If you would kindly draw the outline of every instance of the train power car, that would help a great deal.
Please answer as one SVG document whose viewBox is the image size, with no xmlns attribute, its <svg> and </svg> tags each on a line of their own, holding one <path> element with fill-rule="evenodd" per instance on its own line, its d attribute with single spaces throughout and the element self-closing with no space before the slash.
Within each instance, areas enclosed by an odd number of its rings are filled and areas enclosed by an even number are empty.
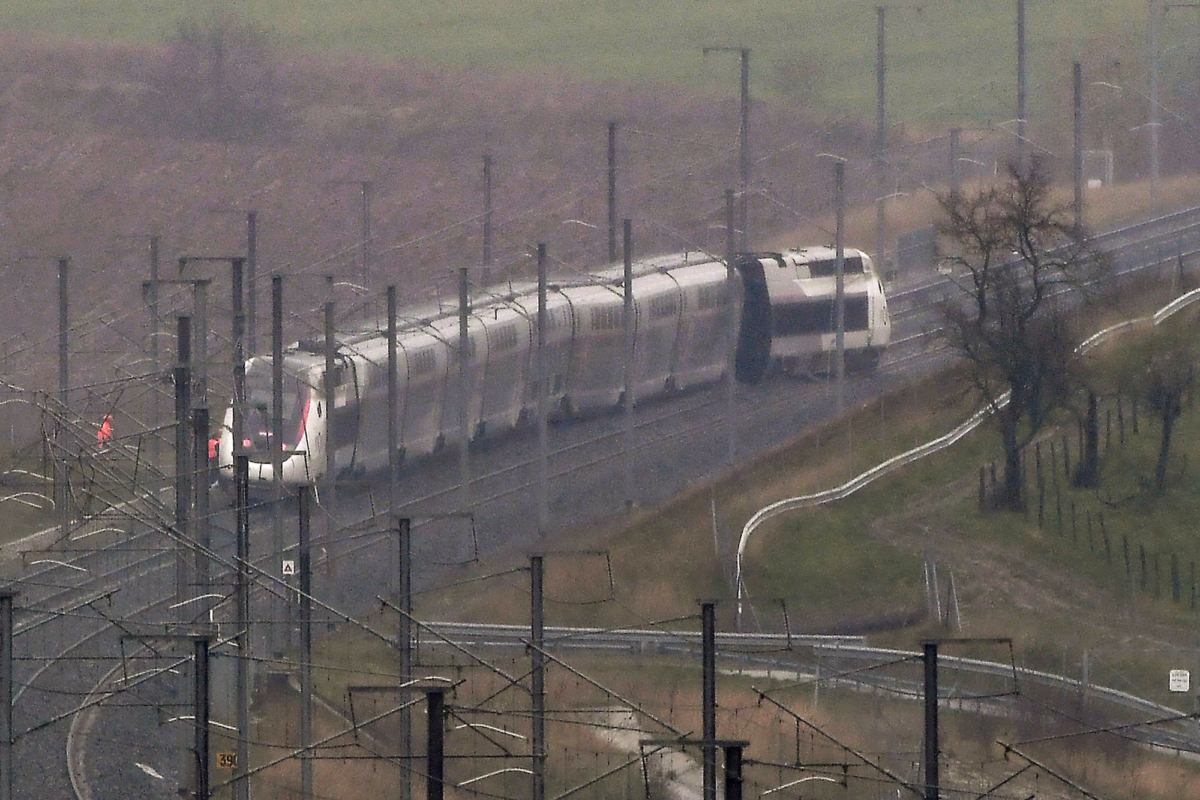
<svg viewBox="0 0 1200 800">
<path fill-rule="evenodd" d="M 834 248 L 814 247 L 777 253 L 743 255 L 737 262 L 743 289 L 736 367 L 738 380 L 747 383 L 759 382 L 772 369 L 825 374 L 831 370 L 837 335 L 837 260 Z M 848 369 L 873 370 L 890 342 L 890 322 L 883 285 L 868 255 L 858 250 L 843 251 L 843 347 Z"/>
</svg>

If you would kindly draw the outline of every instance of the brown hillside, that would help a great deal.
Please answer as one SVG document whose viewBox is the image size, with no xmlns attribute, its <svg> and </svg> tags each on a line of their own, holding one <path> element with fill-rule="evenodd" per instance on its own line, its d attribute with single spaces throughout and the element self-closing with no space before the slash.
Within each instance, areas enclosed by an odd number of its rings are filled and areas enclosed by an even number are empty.
<svg viewBox="0 0 1200 800">
<path fill-rule="evenodd" d="M 535 242 L 545 241 L 557 271 L 594 266 L 606 258 L 606 123 L 619 120 L 619 214 L 634 218 L 637 252 L 706 248 L 724 251 L 724 189 L 736 183 L 737 104 L 734 95 L 683 95 L 667 88 L 572 84 L 555 76 L 451 72 L 276 54 L 264 37 L 251 30 L 186 33 L 166 49 L 128 50 L 5 40 L 0 55 L 0 282 L 22 311 L 0 319 L 5 374 L 24 387 L 53 387 L 56 258 L 72 257 L 72 320 L 91 319 L 73 335 L 72 384 L 114 379 L 114 361 L 132 362 L 146 345 L 140 283 L 149 276 L 146 234 L 159 233 L 164 276 L 173 277 L 178 256 L 244 253 L 244 209 L 256 209 L 259 229 L 259 329 L 265 337 L 269 295 L 265 274 L 277 269 L 287 276 L 288 307 L 311 324 L 325 274 L 361 284 L 359 181 L 372 180 L 372 264 L 366 279 L 374 297 L 391 281 L 409 298 L 453 297 L 452 270 L 482 261 L 482 155 L 492 153 L 496 232 L 492 280 L 529 269 Z M 756 171 L 764 186 L 753 207 L 756 230 L 765 235 L 795 226 L 829 205 L 828 175 L 814 188 L 803 176 L 819 151 L 863 153 L 867 137 L 857 125 L 822 123 L 793 108 L 758 105 L 753 124 Z M 213 330 L 227 331 L 227 276 L 214 270 Z M 358 301 L 351 289 L 339 295 L 340 310 Z M 183 300 L 164 302 L 165 326 Z"/>
</svg>

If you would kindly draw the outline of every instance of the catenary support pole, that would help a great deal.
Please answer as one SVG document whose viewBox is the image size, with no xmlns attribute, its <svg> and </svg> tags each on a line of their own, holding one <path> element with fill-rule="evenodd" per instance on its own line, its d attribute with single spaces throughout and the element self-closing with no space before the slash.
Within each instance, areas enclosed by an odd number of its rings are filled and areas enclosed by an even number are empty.
<svg viewBox="0 0 1200 800">
<path fill-rule="evenodd" d="M 736 247 L 734 190 L 726 188 L 725 195 L 726 229 L 726 300 L 729 317 L 727 329 L 725 382 L 727 450 L 727 465 L 732 466 L 736 457 L 737 434 L 736 393 L 736 363 L 738 319 L 740 308 L 738 291 L 740 286 L 736 278 L 737 245 Z"/>
<path fill-rule="evenodd" d="M 532 800 L 545 800 L 545 791 L 546 742 L 545 737 L 545 676 L 543 598 L 543 556 L 534 554 L 530 559 L 531 589 L 531 634 L 532 734 L 531 738 L 532 760 Z"/>
<path fill-rule="evenodd" d="M 548 372 L 545 349 L 547 325 L 547 284 L 546 245 L 538 242 L 537 249 L 538 291 L 537 338 L 535 351 L 537 384 L 536 395 L 538 447 L 538 491 L 537 532 L 539 537 L 544 537 L 548 531 L 549 519 L 548 432 L 547 428 L 548 398 Z"/>
<path fill-rule="evenodd" d="M 192 515 L 193 540 L 200 546 L 194 551 L 192 568 L 194 585 L 192 597 L 200 597 L 209 594 L 210 573 L 208 553 L 211 549 L 211 522 L 209 518 L 210 494 L 210 461 L 208 455 L 208 443 L 210 427 L 210 412 L 206 406 L 192 409 L 192 448 L 194 509 Z M 202 618 L 204 609 L 196 608 L 194 602 L 190 608 L 192 618 Z"/>
<path fill-rule="evenodd" d="M 250 356 L 257 354 L 257 237 L 257 211 L 250 210 L 246 212 L 247 224 L 247 250 L 245 279 L 246 283 L 246 353 Z"/>
<path fill-rule="evenodd" d="M 336 507 L 336 449 L 338 443 L 336 437 L 336 381 L 337 369 L 336 365 L 337 345 L 334 326 L 333 276 L 327 276 L 327 286 L 328 296 L 324 306 L 324 372 L 322 382 L 322 390 L 325 402 L 325 449 L 322 504 L 324 508 L 326 559 L 326 573 L 332 576 L 335 559 Z"/>
<path fill-rule="evenodd" d="M 1017 109 L 1016 132 L 1016 161 L 1021 171 L 1025 170 L 1026 148 L 1026 124 L 1027 120 L 1026 61 L 1026 5 L 1025 0 L 1017 0 Z"/>
<path fill-rule="evenodd" d="M 878 6 L 876 10 L 877 18 L 876 97 L 877 102 L 873 165 L 875 174 L 877 196 L 876 201 L 876 257 L 880 272 L 886 272 L 887 268 L 886 247 L 887 243 L 887 199 L 886 172 L 884 160 L 886 148 L 886 6 Z"/>
<path fill-rule="evenodd" d="M 472 357 L 472 345 L 469 328 L 469 315 L 470 309 L 468 269 L 460 266 L 458 285 L 458 373 L 457 378 L 459 445 L 459 512 L 468 517 L 473 509 L 470 454 L 471 428 L 470 424 L 471 396 L 470 368 Z"/>
<path fill-rule="evenodd" d="M 234 417 L 233 451 L 236 483 L 236 634 L 238 653 L 236 668 L 237 765 L 234 776 L 235 796 L 240 800 L 250 800 L 249 766 L 250 716 L 249 710 L 250 700 L 251 627 L 249 576 L 249 462 L 245 447 L 246 375 L 245 358 L 244 274 L 245 260 L 239 256 L 231 260 L 233 327 L 233 343 Z"/>
<path fill-rule="evenodd" d="M 750 235 L 748 210 L 751 176 L 750 123 L 751 100 L 750 91 L 750 48 L 744 47 L 740 49 L 740 124 L 739 147 L 740 203 L 739 219 L 741 230 L 741 252 L 750 252 Z"/>
<path fill-rule="evenodd" d="M 608 139 L 607 158 L 608 172 L 607 199 L 608 221 L 608 263 L 615 263 L 617 259 L 617 218 L 616 191 L 617 169 L 616 165 L 617 145 L 617 121 L 609 121 L 608 126 Z"/>
<path fill-rule="evenodd" d="M 192 357 L 190 361 L 192 387 L 192 400 L 199 406 L 208 406 L 207 388 L 208 332 L 208 311 L 207 296 L 209 280 L 193 281 L 193 328 L 195 335 L 192 344 Z"/>
<path fill-rule="evenodd" d="M 391 513 L 395 511 L 397 500 L 397 484 L 400 464 L 399 441 L 399 401 L 397 301 L 396 286 L 392 284 L 386 287 L 387 383 L 387 443 L 388 453 L 387 472 L 388 508 Z"/>
<path fill-rule="evenodd" d="M 484 153 L 483 160 L 484 204 L 483 227 L 483 271 L 481 282 L 484 286 L 490 285 L 490 271 L 492 264 L 493 209 L 492 198 L 492 158 L 490 154 Z"/>
<path fill-rule="evenodd" d="M 300 766 L 301 780 L 301 800 L 313 800 L 313 769 L 311 748 L 313 735 L 312 728 L 312 606 L 311 583 L 311 543 L 310 538 L 312 487 L 301 486 L 298 493 L 298 557 L 301 653 L 300 674 L 301 691 L 300 726 L 300 745 L 302 749 Z"/>
<path fill-rule="evenodd" d="M 845 412 L 845 265 L 844 242 L 845 192 L 845 162 L 838 159 L 834 164 L 835 172 L 835 197 L 836 219 L 835 246 L 835 359 L 836 401 L 837 413 L 839 417 Z"/>
<path fill-rule="evenodd" d="M 427 731 L 426 800 L 444 800 L 444 690 L 440 688 L 427 689 Z"/>
<path fill-rule="evenodd" d="M 412 680 L 412 637 L 411 624 L 412 602 L 411 567 L 411 519 L 406 517 L 395 518 L 397 539 L 396 544 L 399 557 L 398 568 L 398 593 L 401 610 L 398 633 L 399 669 L 401 685 L 407 688 Z M 412 754 L 412 712 L 404 695 L 405 706 L 400 713 L 400 732 L 401 774 L 399 785 L 399 800 L 410 800 L 412 795 L 412 777 L 408 759 Z"/>
<path fill-rule="evenodd" d="M 962 184 L 960 164 L 961 152 L 961 128 L 955 127 L 950 129 L 950 190 L 951 203 L 957 201 L 961 196 Z"/>
<path fill-rule="evenodd" d="M 1163 9 L 1160 0 L 1149 0 L 1149 24 L 1150 72 L 1150 115 L 1149 124 L 1151 201 L 1153 211 L 1158 212 L 1160 167 L 1160 129 L 1159 88 L 1161 72 L 1160 30 L 1163 14 Z"/>
<path fill-rule="evenodd" d="M 272 574 L 282 581 L 288 581 L 288 576 L 283 575 L 282 560 L 285 548 L 284 542 L 282 506 L 286 494 L 282 476 L 284 439 L 283 426 L 283 343 L 282 328 L 283 306 L 283 279 L 281 275 L 272 275 L 272 317 L 271 340 L 272 376 L 271 454 L 272 458 L 272 479 L 274 498 L 271 508 L 273 562 L 269 568 Z M 272 611 L 269 628 L 269 648 L 274 658 L 282 658 L 285 648 L 290 646 L 290 625 L 285 625 L 289 606 L 285 598 L 273 596 L 271 604 Z"/>
<path fill-rule="evenodd" d="M 189 403 L 189 368 L 182 363 L 174 368 L 175 398 L 175 479 L 174 528 L 175 579 L 174 600 L 176 621 L 180 623 L 186 621 L 189 609 L 185 607 L 187 580 L 186 549 L 183 541 L 189 534 L 190 503 L 192 498 L 188 411 Z M 180 317 L 180 328 L 184 326 L 187 318 Z"/>
<path fill-rule="evenodd" d="M 704 800 L 716 800 L 716 756 L 717 752 L 716 737 L 715 648 L 715 604 L 711 602 L 701 602 L 702 639 L 702 769 L 702 787 Z"/>
<path fill-rule="evenodd" d="M 1073 65 L 1073 177 L 1074 195 L 1073 206 L 1075 227 L 1077 232 L 1082 230 L 1083 222 L 1083 151 L 1082 128 L 1082 101 L 1083 91 L 1081 62 L 1075 61 Z"/>
<path fill-rule="evenodd" d="M 210 689 L 209 656 L 210 638 L 206 636 L 195 636 L 193 640 L 193 704 L 194 726 L 193 747 L 194 751 L 193 778 L 194 795 L 197 800 L 207 800 L 211 797 L 210 782 L 210 753 L 209 738 L 210 720 L 209 716 L 210 702 Z"/>
<path fill-rule="evenodd" d="M 13 623 L 13 603 L 17 593 L 10 590 L 1 590 L 0 595 L 0 800 L 13 800 L 14 765 L 13 750 L 13 641 L 14 636 Z"/>
<path fill-rule="evenodd" d="M 938 767 L 939 753 L 938 708 L 937 704 L 938 692 L 938 646 L 936 642 L 925 642 L 923 646 L 924 656 L 924 706 L 925 716 L 924 748 L 925 800 L 939 800 L 939 774 Z"/>
<path fill-rule="evenodd" d="M 631 219 L 623 219 L 623 309 L 622 318 L 624 341 L 622 366 L 623 378 L 622 404 L 623 410 L 622 455 L 625 509 L 630 511 L 634 505 L 633 456 L 634 420 L 633 416 L 634 396 L 633 380 L 634 364 L 634 334 L 635 315 L 633 291 L 633 246 L 632 223 Z"/>
<path fill-rule="evenodd" d="M 150 314 L 150 354 L 152 369 L 157 379 L 161 366 L 159 341 L 161 324 L 159 316 L 159 255 L 160 237 L 153 233 L 149 238 L 150 279 L 147 285 L 147 298 Z M 151 393 L 151 413 L 150 428 L 157 430 L 161 422 L 161 394 L 156 390 Z M 163 469 L 160 463 L 161 451 L 160 435 L 156 432 L 150 439 L 148 455 L 151 463 L 155 469 Z"/>
<path fill-rule="evenodd" d="M 738 744 L 724 746 L 725 762 L 724 791 L 724 800 L 742 800 L 743 794 L 743 746 Z"/>
<path fill-rule="evenodd" d="M 362 286 L 365 290 L 369 287 L 370 271 L 372 259 L 371 206 L 374 189 L 373 181 L 362 181 L 361 188 L 361 219 L 362 227 L 361 240 Z"/>
<path fill-rule="evenodd" d="M 55 509 L 59 527 L 58 540 L 65 543 L 69 534 L 70 518 L 70 498 L 67 447 L 68 438 L 66 427 L 69 405 L 69 282 L 70 258 L 59 258 L 58 265 L 58 398 L 59 403 L 58 416 L 55 426 Z"/>
<path fill-rule="evenodd" d="M 234 776 L 236 797 L 240 800 L 249 800 L 250 794 L 249 768 L 250 712 L 249 672 L 252 654 L 251 649 L 249 594 L 249 515 L 248 500 L 249 478 L 249 461 L 246 453 L 239 453 L 235 460 L 237 504 L 236 547 L 237 551 L 236 588 L 237 601 L 236 614 L 238 656 L 236 666 L 236 710 L 238 737 L 236 746 L 237 764 Z"/>
</svg>

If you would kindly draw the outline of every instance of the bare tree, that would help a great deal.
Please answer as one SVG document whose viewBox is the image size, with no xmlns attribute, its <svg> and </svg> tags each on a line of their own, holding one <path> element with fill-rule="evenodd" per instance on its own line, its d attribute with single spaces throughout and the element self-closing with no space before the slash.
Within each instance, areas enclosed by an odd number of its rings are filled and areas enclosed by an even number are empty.
<svg viewBox="0 0 1200 800">
<path fill-rule="evenodd" d="M 1196 366 L 1200 361 L 1200 349 L 1195 340 L 1194 332 L 1186 329 L 1175 329 L 1150 340 L 1145 349 L 1136 350 L 1135 365 L 1126 374 L 1135 391 L 1155 413 L 1161 427 L 1160 443 L 1152 484 L 1155 493 L 1162 493 L 1166 487 L 1167 471 L 1175 423 L 1183 412 L 1185 399 L 1195 383 Z"/>
<path fill-rule="evenodd" d="M 1022 510 L 1021 451 L 1045 425 L 1051 413 L 1070 399 L 1079 370 L 1078 339 L 1064 311 L 1081 296 L 1086 297 L 1108 268 L 1108 259 L 1092 247 L 1083 231 L 1076 229 L 1070 204 L 1052 200 L 1050 175 L 1044 162 L 1035 158 L 1023 170 L 1010 164 L 1007 181 L 975 193 L 943 197 L 939 232 L 944 260 L 951 269 L 953 284 L 961 290 L 943 303 L 944 337 L 966 359 L 968 388 L 993 411 L 1004 451 L 1004 481 L 994 501 L 997 508 Z"/>
</svg>

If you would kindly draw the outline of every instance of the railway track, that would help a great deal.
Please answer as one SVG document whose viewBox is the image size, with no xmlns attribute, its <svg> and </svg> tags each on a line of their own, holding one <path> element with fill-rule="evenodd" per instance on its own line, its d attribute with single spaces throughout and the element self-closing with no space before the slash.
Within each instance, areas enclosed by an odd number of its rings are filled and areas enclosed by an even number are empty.
<svg viewBox="0 0 1200 800">
<path fill-rule="evenodd" d="M 121 661 L 122 629 L 136 623 L 161 624 L 173 594 L 171 557 L 163 551 L 162 520 L 148 519 L 124 536 L 127 546 L 53 556 L 59 563 L 9 576 L 22 590 L 16 640 L 30 661 L 18 668 L 18 745 L 23 772 L 18 783 L 37 793 L 66 797 L 78 785 L 94 783 L 95 796 L 162 797 L 173 793 L 179 770 L 152 768 L 158 779 L 144 769 L 148 761 L 185 745 L 166 743 L 149 708 L 165 708 L 178 693 L 180 678 L 165 670 L 136 685 L 141 700 L 135 705 L 113 706 L 129 687 L 113 693 L 114 661 Z M 723 452 L 724 394 L 718 386 L 638 408 L 631 452 L 643 502 L 652 502 L 721 467 L 711 452 Z M 625 434 L 620 417 L 606 417 L 557 427 L 551 430 L 552 516 L 563 525 L 614 513 L 623 507 L 621 490 Z M 530 537 L 535 446 L 530 438 L 515 437 L 473 455 L 472 493 L 484 551 Z M 931 276 L 898 289 L 892 298 L 895 344 L 877 374 L 848 380 L 850 402 L 866 399 L 949 357 L 937 344 L 934 305 L 948 292 L 948 276 Z M 387 533 L 371 531 L 379 509 L 373 486 L 342 489 L 337 510 L 341 524 L 366 530 L 338 555 L 340 565 L 329 578 L 317 580 L 315 591 L 349 613 L 373 601 L 372 588 L 390 585 Z M 827 382 L 786 379 L 739 391 L 739 454 L 750 456 L 832 414 L 832 396 Z M 1159 269 L 1168 276 L 1178 263 L 1200 254 L 1200 209 L 1107 234 L 1100 240 L 1116 253 L 1122 277 Z M 414 518 L 453 509 L 459 495 L 457 464 L 444 457 L 403 473 L 402 501 Z M 96 740 L 97 731 L 113 728 L 93 722 L 99 716 L 152 726 L 132 734 L 146 742 L 144 760 L 118 752 L 118 745 L 107 735 Z M 262 553 L 271 512 L 263 508 L 253 513 L 254 553 Z M 426 563 L 436 562 L 436 542 L 419 540 L 413 555 Z M 217 530 L 218 550 L 227 559 L 232 538 L 227 521 Z M 266 574 L 282 554 L 255 555 L 256 570 Z M 58 641 L 40 653 L 26 642 Z M 111 604 L 104 615 L 91 611 L 98 603 Z M 60 754 L 25 758 L 50 749 Z M 284 526 L 294 530 L 294 518 L 286 516 Z M 64 734 L 64 720 L 75 720 Z"/>
</svg>

